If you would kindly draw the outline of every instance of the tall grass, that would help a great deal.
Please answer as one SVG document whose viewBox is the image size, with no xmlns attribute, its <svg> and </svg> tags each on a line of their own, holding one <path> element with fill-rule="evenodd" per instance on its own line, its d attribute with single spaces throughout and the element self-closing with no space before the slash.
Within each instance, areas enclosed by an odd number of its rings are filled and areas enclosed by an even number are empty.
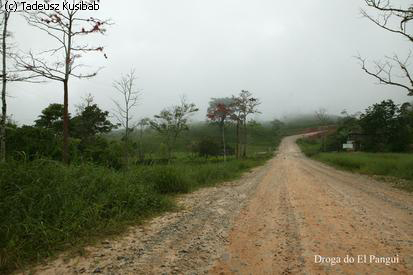
<svg viewBox="0 0 413 275">
<path fill-rule="evenodd" d="M 54 251 L 65 248 L 65 246 L 78 243 L 95 235 L 107 233 L 117 229 L 127 222 L 136 221 L 151 214 L 168 209 L 172 205 L 170 201 L 152 190 L 130 174 L 124 174 L 100 167 L 89 165 L 67 167 L 55 162 L 47 161 L 37 161 L 28 163 L 10 163 L 0 166 L 0 274 L 31 260 L 37 260 L 49 255 Z"/>
<path fill-rule="evenodd" d="M 66 166 L 54 161 L 12 162 L 0 165 L 0 275 L 19 268 L 29 263 L 38 261 L 74 245 L 79 246 L 102 235 L 119 232 L 131 223 L 138 223 L 147 217 L 172 208 L 174 203 L 169 194 L 189 192 L 203 186 L 237 178 L 247 169 L 263 163 L 268 156 L 243 160 L 230 160 L 226 162 L 200 159 L 198 161 L 178 162 L 171 165 L 160 165 L 145 167 L 137 167 L 124 171 L 117 171 L 89 164 Z"/>
<path fill-rule="evenodd" d="M 301 150 L 306 156 L 311 157 L 312 157 L 320 153 L 321 149 L 321 141 L 316 139 L 301 139 L 297 140 L 297 144 L 298 144 Z"/>
<path fill-rule="evenodd" d="M 396 177 L 408 180 L 413 180 L 413 154 L 380 153 L 367 153 L 357 152 L 355 153 L 322 153 L 316 156 L 316 159 L 348 170 L 370 175 L 379 175 Z"/>
</svg>

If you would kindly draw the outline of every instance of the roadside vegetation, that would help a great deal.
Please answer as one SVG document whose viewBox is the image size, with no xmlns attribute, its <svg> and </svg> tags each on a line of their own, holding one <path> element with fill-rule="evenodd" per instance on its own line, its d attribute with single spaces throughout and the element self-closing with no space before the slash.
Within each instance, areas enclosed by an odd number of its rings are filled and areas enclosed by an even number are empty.
<svg viewBox="0 0 413 275">
<path fill-rule="evenodd" d="M 46 259 L 61 251 L 77 248 L 106 236 L 121 232 L 130 225 L 137 224 L 154 215 L 175 209 L 174 198 L 176 194 L 188 193 L 199 188 L 239 178 L 243 173 L 256 166 L 261 165 L 272 156 L 282 137 L 285 126 L 281 123 L 259 122 L 231 115 L 239 108 L 234 101 L 228 101 L 225 108 L 227 119 L 212 120 L 210 111 L 205 122 L 190 123 L 190 114 L 198 111 L 195 105 L 182 100 L 180 104 L 165 109 L 153 118 L 144 118 L 135 123 L 129 118 L 131 127 L 127 131 L 109 120 L 109 112 L 100 109 L 90 94 L 79 103 L 75 115 L 69 117 L 69 127 L 71 135 L 69 142 L 69 165 L 63 161 L 63 134 L 64 106 L 54 102 L 44 109 L 32 125 L 20 125 L 9 119 L 7 125 L 7 143 L 6 160 L 0 164 L 0 273 L 6 273 Z M 213 115 L 220 116 L 220 105 Z M 252 98 L 250 93 L 243 91 L 243 95 Z M 256 110 L 243 108 L 251 113 Z M 210 102 L 221 102 L 218 98 Z"/>
<path fill-rule="evenodd" d="M 190 192 L 200 187 L 238 178 L 245 171 L 264 162 L 266 156 L 258 158 L 250 158 L 246 160 L 238 160 L 232 159 L 224 163 L 215 160 L 179 161 L 174 165 L 141 166 L 127 171 L 120 171 L 86 163 L 68 166 L 55 161 L 41 159 L 30 162 L 18 162 L 12 161 L 0 166 L 0 209 L 1 225 L 0 244 L 1 274 L 20 267 L 29 262 L 42 259 L 62 250 L 74 247 L 78 248 L 94 239 L 122 231 L 129 225 L 142 222 L 144 219 L 165 211 L 174 209 L 173 194 Z"/>
</svg>

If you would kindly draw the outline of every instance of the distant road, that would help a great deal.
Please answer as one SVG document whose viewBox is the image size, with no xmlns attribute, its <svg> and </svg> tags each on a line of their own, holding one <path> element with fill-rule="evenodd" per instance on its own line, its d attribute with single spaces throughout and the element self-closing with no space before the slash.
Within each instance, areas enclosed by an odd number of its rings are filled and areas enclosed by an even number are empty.
<svg viewBox="0 0 413 275">
<path fill-rule="evenodd" d="M 144 225 L 132 227 L 129 232 L 113 240 L 107 240 L 85 250 L 84 256 L 72 257 L 68 260 L 64 255 L 51 263 L 36 268 L 37 274 L 76 274 L 85 273 L 120 274 L 323 274 L 413 274 L 413 196 L 367 177 L 339 171 L 304 157 L 295 142 L 299 136 L 286 137 L 281 144 L 277 156 L 264 165 L 243 176 L 241 180 L 216 187 L 208 188 L 180 197 L 179 203 L 183 210 L 158 217 Z M 389 264 L 371 262 L 387 260 L 381 256 L 398 263 Z M 347 256 L 354 258 L 355 263 L 342 263 Z"/>
</svg>

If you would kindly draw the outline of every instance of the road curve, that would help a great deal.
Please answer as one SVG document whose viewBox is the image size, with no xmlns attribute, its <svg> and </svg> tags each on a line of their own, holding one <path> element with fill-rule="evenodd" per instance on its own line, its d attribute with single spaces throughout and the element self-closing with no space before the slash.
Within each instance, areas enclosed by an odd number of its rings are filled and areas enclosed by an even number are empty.
<svg viewBox="0 0 413 275">
<path fill-rule="evenodd" d="M 340 171 L 306 158 L 300 151 L 296 143 L 297 136 L 284 138 L 277 155 L 271 162 L 271 168 L 259 185 L 255 194 L 236 220 L 232 230 L 229 235 L 229 244 L 226 249 L 226 253 L 210 272 L 221 274 L 363 274 L 413 274 L 413 197 L 409 194 L 397 190 L 363 176 Z"/>
</svg>

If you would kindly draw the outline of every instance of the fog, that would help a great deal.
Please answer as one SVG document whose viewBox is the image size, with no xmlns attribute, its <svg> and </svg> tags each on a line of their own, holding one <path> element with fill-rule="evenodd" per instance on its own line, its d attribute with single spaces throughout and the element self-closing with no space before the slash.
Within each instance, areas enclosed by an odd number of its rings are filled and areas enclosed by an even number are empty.
<svg viewBox="0 0 413 275">
<path fill-rule="evenodd" d="M 344 108 L 350 113 L 361 111 L 371 104 L 390 98 L 399 103 L 409 100 L 404 90 L 392 86 L 377 85 L 377 81 L 363 73 L 358 62 L 354 57 L 359 54 L 371 60 L 379 59 L 394 53 L 406 54 L 410 45 L 406 40 L 379 28 L 359 14 L 364 1 L 358 0 L 309 0 L 286 1 L 262 0 L 185 0 L 107 1 L 103 0 L 98 11 L 90 15 L 100 18 L 110 18 L 114 23 L 104 36 L 98 35 L 92 37 L 90 42 L 97 46 L 104 46 L 108 59 L 97 53 L 92 53 L 81 60 L 93 69 L 104 67 L 96 77 L 90 80 L 73 80 L 70 85 L 70 112 L 75 113 L 75 106 L 86 93 L 91 93 L 101 108 L 110 111 L 114 109 L 113 99 L 119 99 L 111 83 L 134 67 L 138 76 L 137 85 L 142 92 L 140 104 L 134 111 L 135 118 L 152 116 L 165 107 L 178 103 L 180 95 L 185 94 L 189 101 L 194 102 L 200 109 L 193 120 L 204 120 L 209 98 L 236 95 L 243 89 L 251 92 L 262 101 L 258 119 L 265 120 L 282 117 L 291 114 L 313 113 L 316 109 L 324 108 L 331 114 L 339 114 Z M 9 112 L 19 124 L 31 124 L 45 107 L 51 103 L 63 103 L 62 83 L 51 81 L 43 84 L 14 83 L 9 86 Z M 30 27 L 16 15 L 11 19 L 10 29 L 14 34 L 15 43 L 23 50 L 41 51 L 55 44 L 45 34 Z"/>
</svg>

